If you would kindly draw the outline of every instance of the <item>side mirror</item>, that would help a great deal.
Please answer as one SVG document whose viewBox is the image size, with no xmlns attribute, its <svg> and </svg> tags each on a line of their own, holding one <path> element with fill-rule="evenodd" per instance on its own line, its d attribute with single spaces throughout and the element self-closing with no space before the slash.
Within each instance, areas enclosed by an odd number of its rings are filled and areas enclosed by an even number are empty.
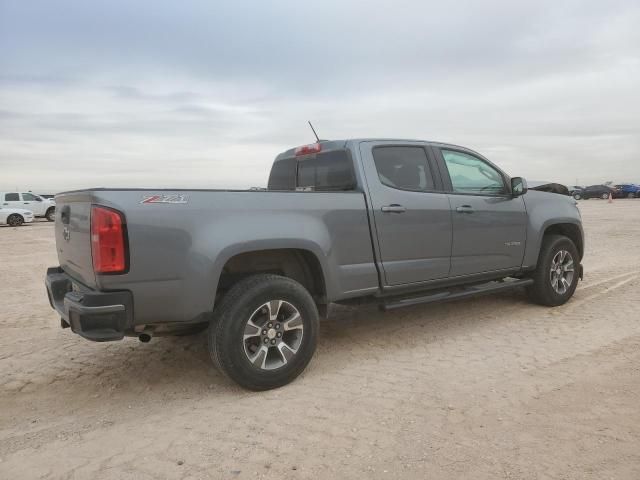
<svg viewBox="0 0 640 480">
<path fill-rule="evenodd" d="M 525 179 L 521 177 L 512 177 L 511 180 L 511 191 L 513 196 L 516 197 L 523 195 L 528 191 L 527 183 Z"/>
<path fill-rule="evenodd" d="M 41 202 L 44 200 L 40 197 L 35 197 L 36 199 L 36 201 Z"/>
</svg>

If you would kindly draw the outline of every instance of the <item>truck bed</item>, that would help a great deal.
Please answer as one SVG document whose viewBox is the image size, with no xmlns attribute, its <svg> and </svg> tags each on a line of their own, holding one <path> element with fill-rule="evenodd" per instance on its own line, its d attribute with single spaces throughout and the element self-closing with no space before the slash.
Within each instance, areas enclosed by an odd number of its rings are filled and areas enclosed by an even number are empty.
<svg viewBox="0 0 640 480">
<path fill-rule="evenodd" d="M 83 288 L 109 290 L 130 290 L 135 298 L 136 324 L 183 321 L 188 322 L 213 309 L 217 283 L 225 263 L 234 256 L 246 252 L 276 248 L 306 250 L 322 259 L 328 298 L 336 300 L 375 291 L 379 288 L 378 276 L 374 259 L 366 201 L 363 192 L 285 192 L 263 191 L 131 189 L 99 188 L 62 193 L 56 197 L 59 217 L 69 215 L 56 223 L 56 237 L 60 266 Z M 130 261 L 129 272 L 119 275 L 94 275 L 92 264 L 90 242 L 90 205 L 102 205 L 125 213 Z"/>
</svg>

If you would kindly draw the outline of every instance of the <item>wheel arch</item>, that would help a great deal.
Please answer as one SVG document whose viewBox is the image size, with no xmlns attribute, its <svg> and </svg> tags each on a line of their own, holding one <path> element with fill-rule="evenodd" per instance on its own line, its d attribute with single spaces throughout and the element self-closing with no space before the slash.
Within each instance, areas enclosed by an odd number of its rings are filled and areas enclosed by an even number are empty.
<svg viewBox="0 0 640 480">
<path fill-rule="evenodd" d="M 578 225 L 573 223 L 556 223 L 546 227 L 541 238 L 553 234 L 562 235 L 570 239 L 576 247 L 578 251 L 580 260 L 582 260 L 584 253 L 584 241 L 582 231 Z"/>
<path fill-rule="evenodd" d="M 318 253 L 307 247 L 296 246 L 277 248 L 270 247 L 262 248 L 256 247 L 252 249 L 240 250 L 234 250 L 221 255 L 216 287 L 215 302 L 234 285 L 250 275 L 271 273 L 293 279 L 305 287 L 310 293 L 319 307 L 327 304 L 328 300 L 326 269 L 322 262 Z"/>
</svg>

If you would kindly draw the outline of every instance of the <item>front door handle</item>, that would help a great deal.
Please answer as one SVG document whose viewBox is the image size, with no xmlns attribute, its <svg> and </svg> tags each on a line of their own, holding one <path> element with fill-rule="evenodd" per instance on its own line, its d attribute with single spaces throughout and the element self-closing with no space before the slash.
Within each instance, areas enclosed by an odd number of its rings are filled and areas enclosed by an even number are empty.
<svg viewBox="0 0 640 480">
<path fill-rule="evenodd" d="M 383 206 L 381 209 L 382 212 L 387 213 L 403 213 L 407 210 L 404 206 L 397 204 L 390 204 L 392 205 Z"/>
<path fill-rule="evenodd" d="M 474 213 L 474 209 L 470 206 L 468 205 L 464 205 L 456 208 L 456 211 L 459 213 Z"/>
</svg>

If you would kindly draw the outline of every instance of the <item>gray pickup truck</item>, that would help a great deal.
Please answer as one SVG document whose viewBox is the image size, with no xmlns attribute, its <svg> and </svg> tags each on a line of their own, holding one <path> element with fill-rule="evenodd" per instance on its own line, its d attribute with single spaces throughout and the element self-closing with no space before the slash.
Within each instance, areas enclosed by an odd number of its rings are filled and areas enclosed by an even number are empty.
<svg viewBox="0 0 640 480">
<path fill-rule="evenodd" d="M 532 301 L 549 306 L 563 305 L 573 294 L 582 271 L 584 244 L 580 213 L 572 197 L 528 190 L 523 178 L 509 176 L 477 152 L 458 146 L 424 141 L 385 139 L 355 139 L 339 141 L 323 141 L 283 152 L 274 161 L 266 191 L 110 189 L 102 188 L 68 192 L 56 196 L 56 246 L 60 266 L 47 269 L 46 282 L 50 303 L 61 316 L 61 325 L 89 340 L 110 341 L 133 335 L 145 342 L 158 335 L 182 335 L 207 328 L 211 358 L 221 371 L 247 389 L 262 390 L 285 385 L 302 372 L 315 352 L 320 317 L 327 315 L 329 303 L 356 304 L 375 301 L 383 310 L 526 287 Z"/>
</svg>

